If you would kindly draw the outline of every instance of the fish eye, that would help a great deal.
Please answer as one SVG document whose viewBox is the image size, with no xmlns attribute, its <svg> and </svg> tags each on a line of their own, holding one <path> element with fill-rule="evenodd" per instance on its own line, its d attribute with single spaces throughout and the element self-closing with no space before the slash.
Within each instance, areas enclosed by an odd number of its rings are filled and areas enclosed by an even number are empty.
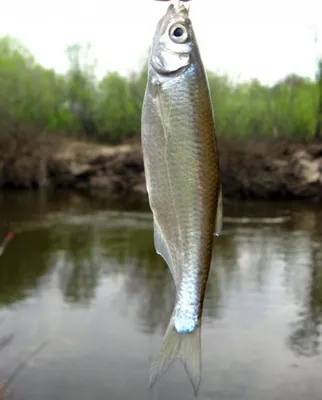
<svg viewBox="0 0 322 400">
<path fill-rule="evenodd" d="M 169 33 L 171 40 L 177 43 L 184 43 L 188 38 L 188 33 L 186 27 L 183 25 L 178 23 L 173 25 L 170 28 Z"/>
</svg>

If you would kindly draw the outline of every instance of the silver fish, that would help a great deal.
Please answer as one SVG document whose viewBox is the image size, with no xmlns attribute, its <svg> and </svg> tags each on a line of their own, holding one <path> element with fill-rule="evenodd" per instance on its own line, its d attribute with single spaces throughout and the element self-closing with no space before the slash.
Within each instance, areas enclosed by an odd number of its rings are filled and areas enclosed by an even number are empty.
<svg viewBox="0 0 322 400">
<path fill-rule="evenodd" d="M 201 377 L 201 353 L 200 330 L 204 296 L 211 262 L 214 234 L 219 234 L 222 224 L 222 202 L 219 161 L 216 141 L 214 116 L 207 77 L 201 58 L 188 10 L 183 4 L 176 8 L 172 3 L 157 26 L 150 54 L 148 69 L 148 80 L 143 105 L 141 126 L 142 143 L 147 189 L 154 220 L 154 241 L 156 252 L 163 257 L 172 273 L 176 288 L 176 300 L 173 313 L 166 331 L 161 349 L 151 368 L 150 387 L 161 377 L 176 358 L 181 358 L 197 396 Z"/>
</svg>

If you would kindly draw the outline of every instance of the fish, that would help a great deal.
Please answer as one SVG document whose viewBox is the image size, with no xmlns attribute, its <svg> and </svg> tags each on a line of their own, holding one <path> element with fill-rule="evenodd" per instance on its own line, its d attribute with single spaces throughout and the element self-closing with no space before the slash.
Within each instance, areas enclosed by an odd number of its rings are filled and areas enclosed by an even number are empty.
<svg viewBox="0 0 322 400">
<path fill-rule="evenodd" d="M 201 379 L 201 322 L 204 298 L 212 257 L 214 238 L 219 235 L 222 227 L 222 193 L 214 114 L 207 75 L 201 57 L 188 9 L 183 3 L 176 7 L 171 3 L 157 25 L 153 39 L 148 62 L 148 75 L 141 116 L 141 138 L 147 193 L 153 217 L 154 243 L 156 252 L 165 260 L 172 274 L 176 290 L 175 305 L 159 352 L 150 369 L 150 388 L 164 374 L 176 359 L 180 359 L 184 365 L 196 396 L 197 396 Z"/>
</svg>

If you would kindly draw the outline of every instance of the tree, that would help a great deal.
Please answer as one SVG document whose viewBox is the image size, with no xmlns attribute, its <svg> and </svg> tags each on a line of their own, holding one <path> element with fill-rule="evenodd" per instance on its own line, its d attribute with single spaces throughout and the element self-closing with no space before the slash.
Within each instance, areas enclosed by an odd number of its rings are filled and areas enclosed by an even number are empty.
<svg viewBox="0 0 322 400">
<path fill-rule="evenodd" d="M 31 187 L 36 181 L 38 185 L 46 185 L 45 167 L 48 154 L 49 142 L 45 140 L 47 128 L 54 117 L 62 99 L 58 94 L 60 90 L 56 90 L 56 76 L 54 72 L 46 69 L 39 65 L 29 51 L 15 39 L 8 37 L 0 38 L 0 153 L 1 177 L 2 183 L 13 182 L 19 186 Z"/>
<path fill-rule="evenodd" d="M 79 44 L 69 45 L 66 51 L 69 59 L 70 68 L 67 74 L 67 78 L 68 92 L 67 97 L 70 110 L 82 129 L 88 137 L 97 138 L 98 132 L 94 115 L 94 106 L 96 94 L 96 88 L 94 71 L 95 65 L 89 62 L 90 46 L 83 46 Z"/>
<path fill-rule="evenodd" d="M 322 140 L 322 59 L 321 57 L 318 61 L 317 82 L 318 101 L 317 114 L 317 119 L 315 131 L 315 139 L 320 140 Z"/>
<path fill-rule="evenodd" d="M 135 107 L 131 94 L 130 88 L 127 79 L 122 76 L 117 72 L 107 73 L 100 83 L 99 88 L 99 99 L 97 109 L 97 116 L 99 123 L 100 131 L 103 132 L 107 140 L 111 142 L 118 142 L 123 137 L 136 133 L 134 130 L 134 124 L 137 113 Z"/>
</svg>

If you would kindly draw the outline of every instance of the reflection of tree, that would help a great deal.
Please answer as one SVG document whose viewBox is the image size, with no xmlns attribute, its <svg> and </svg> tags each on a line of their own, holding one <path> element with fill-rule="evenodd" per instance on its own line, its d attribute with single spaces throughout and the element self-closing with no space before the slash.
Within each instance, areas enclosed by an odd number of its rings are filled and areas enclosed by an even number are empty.
<svg viewBox="0 0 322 400">
<path fill-rule="evenodd" d="M 95 291 L 98 281 L 97 268 L 91 264 L 88 260 L 75 260 L 75 259 L 70 262 L 66 261 L 65 267 L 61 274 L 61 288 L 63 292 L 66 301 L 72 303 L 82 303 L 86 304 L 90 302 L 95 296 Z M 75 256 L 79 258 L 79 255 Z"/>
<path fill-rule="evenodd" d="M 173 309 L 175 297 L 175 291 L 172 276 L 165 263 L 158 255 L 148 263 L 140 264 L 139 259 L 130 270 L 127 276 L 124 284 L 124 288 L 128 297 L 131 298 L 136 297 L 138 302 L 137 307 L 137 317 L 139 321 L 140 328 L 147 333 L 153 332 L 160 327 L 163 331 L 166 329 Z"/>
<path fill-rule="evenodd" d="M 224 295 L 226 291 L 226 287 L 230 284 L 236 272 L 236 264 L 237 256 L 236 245 L 234 241 L 234 236 L 230 235 L 223 235 L 219 237 L 215 237 L 214 242 L 213 255 L 211 267 L 207 284 L 206 293 L 203 310 L 203 316 L 209 318 L 214 319 L 219 318 L 220 306 L 223 300 Z"/>
<path fill-rule="evenodd" d="M 30 232 L 24 234 L 18 234 L 5 251 L 0 259 L 0 305 L 9 305 L 15 302 L 22 300 L 28 296 L 28 291 L 33 290 L 39 285 L 42 277 L 47 274 L 50 268 L 48 261 L 50 250 L 49 232 L 46 230 Z"/>
<path fill-rule="evenodd" d="M 59 272 L 59 279 L 60 287 L 67 302 L 88 304 L 95 296 L 95 292 L 98 285 L 99 277 L 99 269 L 96 257 L 96 248 L 95 244 L 96 234 L 95 230 L 93 226 L 73 226 L 70 228 L 61 227 L 53 232 L 52 239 L 56 247 L 62 255 L 63 268 Z"/>
<path fill-rule="evenodd" d="M 299 316 L 299 320 L 293 324 L 293 331 L 288 340 L 289 347 L 296 353 L 300 355 L 309 357 L 318 355 L 320 352 L 321 341 L 322 309 L 322 275 L 321 262 L 319 259 L 317 250 L 312 247 L 312 262 L 310 266 L 310 272 L 305 299 L 305 303 Z"/>
<path fill-rule="evenodd" d="M 147 332 L 152 332 L 160 326 L 165 329 L 169 320 L 172 311 L 174 298 L 174 287 L 171 274 L 161 257 L 156 254 L 154 247 L 152 229 L 126 229 L 115 229 L 112 234 L 104 232 L 101 242 L 104 247 L 105 256 L 110 260 L 114 258 L 119 265 L 126 265 L 125 283 L 122 290 L 127 296 L 127 303 L 133 304 L 134 300 L 137 300 L 137 316 L 140 328 Z"/>
</svg>

